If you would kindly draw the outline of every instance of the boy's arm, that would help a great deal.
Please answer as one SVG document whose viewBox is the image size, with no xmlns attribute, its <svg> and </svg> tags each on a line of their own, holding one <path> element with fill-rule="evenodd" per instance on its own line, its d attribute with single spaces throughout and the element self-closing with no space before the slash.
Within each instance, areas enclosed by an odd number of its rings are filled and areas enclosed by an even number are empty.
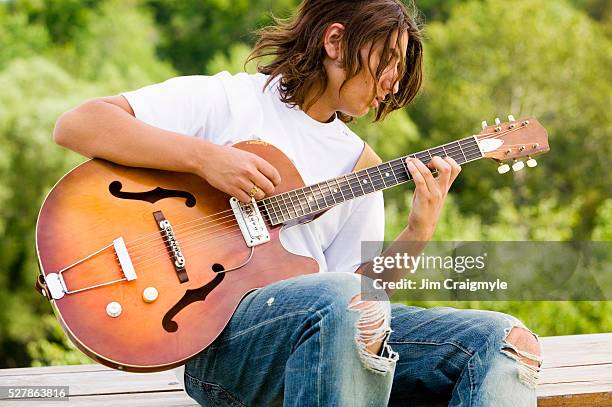
<svg viewBox="0 0 612 407">
<path fill-rule="evenodd" d="M 160 169 L 173 171 L 197 173 L 201 172 L 202 157 L 206 156 L 212 143 L 200 138 L 189 137 L 149 125 L 135 118 L 132 108 L 124 96 L 119 95 L 90 100 L 71 110 L 64 113 L 57 122 L 52 136 L 56 143 L 89 157 L 98 157 L 123 165 Z"/>
<path fill-rule="evenodd" d="M 54 142 L 86 156 L 101 158 L 123 165 L 193 173 L 199 175 L 216 188 L 246 202 L 250 200 L 248 193 L 255 183 L 259 189 L 255 198 L 259 199 L 274 193 L 274 186 L 280 184 L 280 176 L 276 169 L 265 160 L 253 154 L 226 146 L 217 145 L 198 137 L 191 137 L 152 126 L 136 118 L 133 110 L 124 96 L 113 96 L 88 101 L 62 115 L 57 122 L 53 134 Z"/>
</svg>

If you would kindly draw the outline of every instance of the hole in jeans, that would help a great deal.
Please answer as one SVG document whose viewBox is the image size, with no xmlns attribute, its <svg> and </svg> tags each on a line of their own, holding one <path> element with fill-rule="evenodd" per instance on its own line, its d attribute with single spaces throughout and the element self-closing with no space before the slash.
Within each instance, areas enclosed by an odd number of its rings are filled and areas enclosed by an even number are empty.
<svg viewBox="0 0 612 407">
<path fill-rule="evenodd" d="M 524 327 L 517 325 L 508 330 L 507 328 L 501 352 L 512 359 L 518 362 L 518 370 L 519 380 L 531 388 L 535 388 L 539 374 L 542 361 L 540 345 L 536 335 Z"/>
<path fill-rule="evenodd" d="M 359 312 L 360 316 L 356 323 L 356 337 L 355 339 L 360 359 L 366 368 L 377 373 L 386 374 L 394 370 L 395 364 L 398 359 L 399 355 L 391 349 L 387 343 L 387 340 L 391 331 L 390 326 L 390 303 L 387 301 L 367 301 L 361 300 L 361 295 L 359 293 L 351 299 L 348 309 Z"/>
</svg>

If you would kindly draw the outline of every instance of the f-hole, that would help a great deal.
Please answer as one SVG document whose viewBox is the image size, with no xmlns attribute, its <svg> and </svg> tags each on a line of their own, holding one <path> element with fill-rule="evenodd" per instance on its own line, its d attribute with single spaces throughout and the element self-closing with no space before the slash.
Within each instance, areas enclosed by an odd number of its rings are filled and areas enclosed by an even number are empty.
<svg viewBox="0 0 612 407">
<path fill-rule="evenodd" d="M 218 263 L 216 263 L 212 265 L 212 271 L 216 273 L 217 273 L 221 272 L 225 270 L 224 266 Z"/>
</svg>

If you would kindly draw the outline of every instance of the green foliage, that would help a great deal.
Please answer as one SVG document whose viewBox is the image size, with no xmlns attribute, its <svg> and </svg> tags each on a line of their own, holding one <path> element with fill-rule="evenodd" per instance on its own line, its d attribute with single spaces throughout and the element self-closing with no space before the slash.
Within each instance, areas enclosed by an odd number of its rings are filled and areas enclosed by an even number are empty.
<svg viewBox="0 0 612 407">
<path fill-rule="evenodd" d="M 492 201 L 481 199 L 494 189 L 512 188 L 511 203 L 515 206 L 534 205 L 540 200 L 552 198 L 561 206 L 570 205 L 577 195 L 582 197 L 581 211 L 582 220 L 574 225 L 572 238 L 589 239 L 597 207 L 602 204 L 612 185 L 610 173 L 601 169 L 610 167 L 612 145 L 609 135 L 611 120 L 608 111 L 612 82 L 612 71 L 605 68 L 610 66 L 611 44 L 596 23 L 563 2 L 542 2 L 529 0 L 509 1 L 469 1 L 455 7 L 446 23 L 432 23 L 428 30 L 430 38 L 426 47 L 427 78 L 424 95 L 412 110 L 415 121 L 423 132 L 422 145 L 439 143 L 476 133 L 481 121 L 512 114 L 518 117 L 535 115 L 549 131 L 551 153 L 541 158 L 537 170 L 497 177 L 484 175 L 491 165 L 483 162 L 471 166 L 464 171 L 457 186 L 462 191 L 461 210 L 467 212 L 478 213 L 493 221 L 498 218 L 501 207 Z"/>
<path fill-rule="evenodd" d="M 42 332 L 42 338 L 27 343 L 27 349 L 28 353 L 31 358 L 31 366 L 44 366 L 93 363 L 94 362 L 73 345 L 61 329 L 53 315 L 45 315 L 38 319 L 38 327 Z"/>
<path fill-rule="evenodd" d="M 22 13 L 16 13 L 8 14 L 4 8 L 0 8 L 0 69 L 4 68 L 7 63 L 14 59 L 32 55 L 41 54 L 46 51 L 49 45 L 49 39 L 48 34 L 45 28 L 40 26 L 32 26 L 28 24 L 28 18 L 26 14 Z"/>
<path fill-rule="evenodd" d="M 0 94 L 0 204 L 2 211 L 0 218 L 0 253 L 0 366 L 20 366 L 31 363 L 55 363 L 80 362 L 86 360 L 80 353 L 69 347 L 55 320 L 50 314 L 49 303 L 32 289 L 38 268 L 34 245 L 35 223 L 42 200 L 52 185 L 68 170 L 84 159 L 76 154 L 67 151 L 52 143 L 51 135 L 54 124 L 61 113 L 90 98 L 137 87 L 176 75 L 170 66 L 157 60 L 153 41 L 154 27 L 146 14 L 123 2 L 109 1 L 97 5 L 95 18 L 88 18 L 86 10 L 73 15 L 68 11 L 81 8 L 78 2 L 22 2 L 0 6 L 0 85 L 3 90 Z M 76 22 L 68 31 L 65 20 L 58 20 L 61 6 L 69 7 L 65 16 Z"/>
<path fill-rule="evenodd" d="M 201 74 L 208 63 L 219 51 L 227 55 L 232 45 L 237 42 L 253 44 L 254 36 L 250 35 L 253 30 L 271 23 L 270 13 L 274 13 L 283 16 L 289 15 L 291 9 L 298 3 L 294 0 L 185 0 L 181 1 L 167 0 L 148 0 L 147 3 L 153 11 L 162 36 L 162 40 L 159 50 L 162 57 L 172 60 L 175 67 L 183 74 Z"/>
<path fill-rule="evenodd" d="M 245 62 L 251 50 L 249 46 L 243 43 L 236 43 L 231 46 L 228 52 L 217 52 L 206 66 L 205 72 L 210 75 L 213 75 L 221 71 L 227 70 L 232 74 L 243 72 L 245 72 Z M 246 72 L 251 73 L 256 73 L 256 66 L 251 62 L 246 68 Z"/>
<path fill-rule="evenodd" d="M 408 305 L 423 307 L 446 306 L 464 309 L 478 309 L 496 311 L 511 314 L 519 319 L 534 332 L 541 336 L 570 335 L 604 332 L 612 332 L 612 321 L 609 317 L 612 312 L 612 302 L 601 302 L 537 301 L 522 302 L 518 301 L 470 301 L 454 302 L 424 301 L 422 302 L 404 302 Z"/>
<path fill-rule="evenodd" d="M 371 116 L 354 122 L 351 126 L 386 160 L 476 132 L 481 120 L 507 115 L 536 115 L 549 131 L 552 150 L 536 169 L 502 177 L 497 175 L 493 164 L 484 162 L 467 166 L 455 184 L 435 234 L 435 240 L 567 240 L 576 239 L 611 240 L 612 209 L 610 173 L 610 92 L 611 88 L 609 9 L 603 0 L 580 0 L 551 2 L 487 0 L 416 1 L 427 18 L 426 90 L 414 106 L 393 114 L 383 123 L 371 125 Z M 49 303 L 32 289 L 38 270 L 34 246 L 35 221 L 44 196 L 54 183 L 83 158 L 59 147 L 51 141 L 52 127 L 61 113 L 90 98 L 132 89 L 179 74 L 240 72 L 254 39 L 249 32 L 271 22 L 270 12 L 285 18 L 295 7 L 298 0 L 128 0 L 69 0 L 57 1 L 25 0 L 0 2 L 0 138 L 0 367 L 89 362 L 88 358 L 70 344 L 51 313 Z M 612 330 L 610 302 L 465 302 L 444 305 L 497 310 L 514 314 L 541 335 L 574 334 Z M 409 185 L 385 191 L 387 239 L 393 240 L 405 226 L 410 207 Z"/>
<path fill-rule="evenodd" d="M 594 231 L 593 232 L 593 240 L 600 241 L 608 241 L 612 240 L 612 199 L 607 199 L 604 204 L 600 206 L 597 214 Z"/>
</svg>

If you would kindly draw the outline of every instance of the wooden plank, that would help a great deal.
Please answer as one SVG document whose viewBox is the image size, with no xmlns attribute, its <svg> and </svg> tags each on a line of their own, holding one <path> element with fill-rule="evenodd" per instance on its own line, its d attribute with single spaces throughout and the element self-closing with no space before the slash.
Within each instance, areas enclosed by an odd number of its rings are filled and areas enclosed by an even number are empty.
<svg viewBox="0 0 612 407">
<path fill-rule="evenodd" d="M 88 365 L 58 366 L 32 368 L 0 369 L 0 385 L 66 385 L 70 387 L 71 401 L 65 405 L 85 406 L 108 405 L 135 406 L 197 406 L 181 388 L 173 371 L 150 373 L 127 373 L 96 364 Z M 541 338 L 545 360 L 538 386 L 538 406 L 545 407 L 612 406 L 612 334 L 593 334 L 589 335 L 563 336 Z M 23 402 L 11 402 L 17 407 L 24 406 Z M 57 402 L 51 402 L 46 404 L 57 406 Z M 12 405 L 3 400 L 2 405 Z"/>
<path fill-rule="evenodd" d="M 604 333 L 602 334 L 594 334 L 548 337 L 540 338 L 541 340 L 544 358 L 543 368 L 551 368 L 565 366 L 577 366 L 607 364 L 612 364 L 612 333 Z"/>
<path fill-rule="evenodd" d="M 67 371 L 66 367 L 58 367 L 38 368 L 36 374 L 31 375 L 27 373 L 27 369 L 6 369 L 10 370 L 20 370 L 18 375 L 5 374 L 0 377 L 0 385 L 17 386 L 53 386 L 62 385 L 69 386 L 70 395 L 85 395 L 108 394 L 131 393 L 157 391 L 183 391 L 173 371 L 168 371 L 152 373 L 127 373 L 102 366 L 97 371 L 90 368 L 94 365 L 89 365 L 90 369 L 74 366 L 73 372 Z"/>
<path fill-rule="evenodd" d="M 612 393 L 595 394 L 584 394 L 576 395 L 558 396 L 542 398 L 538 398 L 538 407 L 608 407 L 612 406 Z"/>
<path fill-rule="evenodd" d="M 174 392 L 170 393 L 143 393 L 112 395 L 86 396 L 70 397 L 69 401 L 48 401 L 44 402 L 26 401 L 2 401 L 1 405 L 4 407 L 26 407 L 30 406 L 69 407 L 111 406 L 132 407 L 199 407 L 199 405 L 184 392 Z"/>
<path fill-rule="evenodd" d="M 599 366 L 579 366 L 547 369 L 543 370 L 539 381 L 538 392 L 538 396 L 545 397 L 572 394 L 603 393 L 612 392 L 612 365 L 603 365 Z"/>
<path fill-rule="evenodd" d="M 100 364 L 84 364 L 82 365 L 65 365 L 57 366 L 35 367 L 16 368 L 6 369 L 0 369 L 0 379 L 2 376 L 25 375 L 35 375 L 40 374 L 44 375 L 80 372 L 91 371 L 99 371 L 108 370 L 108 368 Z"/>
</svg>

